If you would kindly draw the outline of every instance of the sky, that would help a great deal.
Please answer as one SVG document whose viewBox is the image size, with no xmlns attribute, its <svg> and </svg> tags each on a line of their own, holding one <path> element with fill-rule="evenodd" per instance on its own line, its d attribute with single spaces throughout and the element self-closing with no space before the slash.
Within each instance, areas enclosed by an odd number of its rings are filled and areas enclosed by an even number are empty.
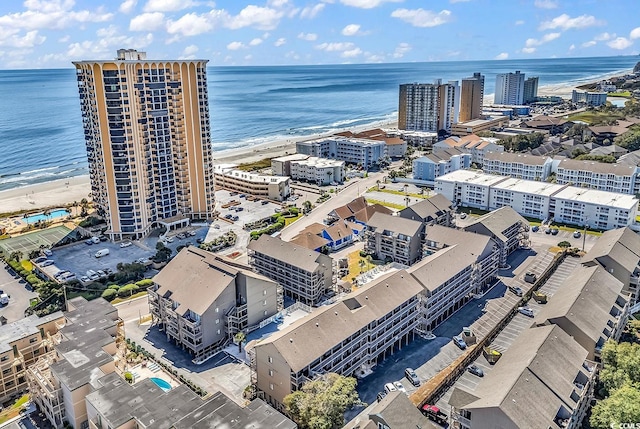
<svg viewBox="0 0 640 429">
<path fill-rule="evenodd" d="M 605 56 L 638 54 L 640 50 L 640 12 L 638 0 L 247 0 L 200 1 L 196 0 L 1 0 L 0 5 L 0 69 L 71 68 L 71 61 L 113 59 L 118 48 L 131 48 L 146 51 L 149 59 L 208 59 L 211 65 L 279 65 L 441 61 Z"/>
</svg>

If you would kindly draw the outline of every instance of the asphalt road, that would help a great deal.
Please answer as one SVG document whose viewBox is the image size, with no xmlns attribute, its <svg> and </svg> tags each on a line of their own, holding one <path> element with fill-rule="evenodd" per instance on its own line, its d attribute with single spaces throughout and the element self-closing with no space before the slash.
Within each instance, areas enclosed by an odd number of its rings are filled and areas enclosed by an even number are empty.
<svg viewBox="0 0 640 429">
<path fill-rule="evenodd" d="M 30 299 L 38 296 L 38 294 L 30 289 L 30 285 L 23 280 L 17 279 L 10 275 L 6 268 L 6 265 L 3 261 L 0 265 L 0 290 L 10 296 L 9 304 L 0 307 L 0 315 L 6 318 L 8 323 L 24 318 L 24 312 L 29 306 Z"/>
</svg>

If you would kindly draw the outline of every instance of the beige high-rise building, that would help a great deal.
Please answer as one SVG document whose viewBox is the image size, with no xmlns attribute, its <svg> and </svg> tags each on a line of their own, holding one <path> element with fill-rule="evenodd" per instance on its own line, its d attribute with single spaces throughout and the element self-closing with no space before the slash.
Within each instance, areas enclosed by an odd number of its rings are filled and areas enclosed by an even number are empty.
<svg viewBox="0 0 640 429">
<path fill-rule="evenodd" d="M 474 73 L 473 77 L 466 78 L 462 79 L 460 109 L 459 118 L 460 122 L 466 122 L 475 119 L 481 118 L 484 93 L 484 76 L 479 73 Z"/>
<path fill-rule="evenodd" d="M 192 219 L 206 219 L 212 217 L 214 209 L 214 178 L 213 174 L 206 69 L 207 60 L 147 60 L 144 52 L 120 49 L 116 59 L 109 61 L 75 61 L 92 188 L 91 193 L 97 211 L 108 223 L 107 235 L 114 239 L 143 237 L 155 227 L 164 226 L 168 228 L 185 225 Z"/>
</svg>

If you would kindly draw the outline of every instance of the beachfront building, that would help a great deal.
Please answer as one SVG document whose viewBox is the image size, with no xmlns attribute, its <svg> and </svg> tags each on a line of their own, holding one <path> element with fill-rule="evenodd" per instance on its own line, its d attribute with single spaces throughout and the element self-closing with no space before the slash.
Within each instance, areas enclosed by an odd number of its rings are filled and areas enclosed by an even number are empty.
<svg viewBox="0 0 640 429">
<path fill-rule="evenodd" d="M 205 359 L 214 353 L 237 333 L 258 325 L 263 320 L 272 316 L 282 309 L 283 303 L 282 289 L 276 282 L 253 272 L 250 266 L 211 253 L 192 246 L 181 250 L 153 279 L 153 285 L 148 288 L 150 311 L 154 319 L 165 333 L 168 340 L 185 350 L 196 360 Z"/>
<path fill-rule="evenodd" d="M 407 271 L 402 270 L 379 278 L 359 288 L 347 297 L 335 303 L 317 308 L 310 314 L 254 344 L 247 344 L 247 352 L 251 359 L 253 381 L 261 397 L 280 411 L 284 409 L 283 400 L 285 396 L 301 388 L 304 383 L 319 375 L 329 372 L 350 376 L 367 372 L 372 367 L 411 341 L 419 321 L 418 304 L 418 294 L 424 289 Z"/>
<path fill-rule="evenodd" d="M 33 315 L 24 318 L 4 325 L 0 325 L 0 402 L 4 402 L 25 392 L 28 388 L 26 376 L 28 367 L 34 364 L 38 358 L 53 349 L 53 345 L 59 339 L 58 331 L 64 324 L 64 318 L 62 313 L 58 311 L 46 316 L 40 317 Z"/>
<path fill-rule="evenodd" d="M 638 292 L 638 287 L 640 280 L 640 236 L 629 228 L 621 228 L 604 232 L 600 238 L 596 241 L 590 251 L 584 256 L 582 264 L 586 266 L 601 266 L 623 284 L 622 292 L 623 296 L 628 297 L 630 306 L 635 305 L 638 301 L 639 297 Z"/>
<path fill-rule="evenodd" d="M 460 95 L 460 89 L 457 81 L 451 81 L 445 84 L 439 79 L 432 84 L 413 83 L 400 85 L 399 94 L 398 125 L 399 130 L 438 132 L 443 130 L 447 133 L 451 131 L 451 125 L 458 122 Z"/>
<path fill-rule="evenodd" d="M 482 110 L 484 95 L 484 81 L 485 77 L 480 73 L 474 73 L 472 77 L 462 79 L 461 88 L 460 108 L 459 117 L 459 122 L 465 122 L 476 119 L 480 119 L 482 115 Z"/>
<path fill-rule="evenodd" d="M 636 184 L 638 172 L 638 167 L 619 163 L 603 163 L 592 161 L 569 159 L 567 158 L 555 163 L 554 168 L 556 175 L 556 182 L 560 184 L 570 184 L 579 187 L 626 194 L 634 194 L 638 191 L 636 188 L 640 183 Z"/>
<path fill-rule="evenodd" d="M 523 93 L 523 104 L 529 104 L 535 102 L 537 98 L 539 79 L 538 77 L 531 77 L 524 80 Z"/>
<path fill-rule="evenodd" d="M 344 161 L 346 164 L 359 165 L 366 169 L 370 168 L 386 160 L 387 154 L 387 147 L 385 141 L 365 138 L 346 137 L 337 135 L 327 137 L 313 140 L 296 142 L 296 153 L 321 158 L 326 158 Z"/>
<path fill-rule="evenodd" d="M 456 123 L 452 126 L 451 131 L 452 135 L 461 137 L 471 135 L 485 131 L 493 131 L 498 130 L 509 125 L 509 118 L 506 116 L 493 116 L 482 119 L 474 119 L 469 121 Z"/>
<path fill-rule="evenodd" d="M 484 161 L 482 168 L 485 173 L 509 176 L 516 179 L 520 179 L 536 181 L 544 181 L 548 178 L 552 171 L 552 158 L 545 156 L 539 156 L 523 153 L 513 153 L 512 152 L 489 152 L 485 154 Z"/>
<path fill-rule="evenodd" d="M 590 405 L 596 381 L 596 363 L 588 359 L 588 351 L 559 326 L 551 325 L 527 329 L 518 336 L 490 371 L 475 386 L 455 387 L 450 398 L 452 427 L 459 429 L 481 429 L 498 428 L 509 429 L 530 428 L 543 429 L 552 428 L 579 429 Z"/>
<path fill-rule="evenodd" d="M 296 154 L 287 155 L 271 159 L 271 166 L 273 174 L 279 176 L 291 176 L 291 161 L 299 161 L 308 159 L 310 155 L 296 153 Z"/>
<path fill-rule="evenodd" d="M 284 295 L 308 305 L 317 305 L 326 291 L 333 290 L 333 259 L 325 254 L 264 234 L 257 240 L 251 241 L 247 247 L 249 258 L 249 263 L 255 271 L 275 281 L 283 287 Z"/>
<path fill-rule="evenodd" d="M 209 219 L 213 217 L 215 202 L 206 71 L 207 60 L 156 61 L 146 60 L 146 53 L 133 50 L 118 50 L 117 60 L 75 62 L 91 183 L 91 193 L 96 212 L 106 220 L 108 227 L 105 234 L 112 239 L 141 238 L 158 226 L 172 227 L 187 225 L 190 219 Z"/>
<path fill-rule="evenodd" d="M 599 92 L 581 91 L 573 89 L 572 94 L 572 102 L 578 104 L 584 104 L 589 106 L 597 107 L 606 104 L 607 96 L 607 92 Z"/>
<path fill-rule="evenodd" d="M 216 189 L 223 189 L 251 195 L 264 199 L 269 199 L 277 201 L 284 201 L 290 196 L 290 178 L 283 176 L 273 176 L 260 174 L 236 169 L 236 164 L 221 164 L 219 165 L 214 165 L 212 169 L 216 182 Z"/>
<path fill-rule="evenodd" d="M 117 367 L 123 370 L 124 342 L 124 324 L 118 315 L 117 309 L 101 297 L 87 302 L 82 296 L 67 301 L 68 310 L 64 315 L 64 326 L 58 331 L 61 337 L 56 339 L 52 350 L 44 354 L 32 365 L 27 369 L 27 381 L 31 398 L 54 428 L 61 429 L 70 425 L 73 429 L 89 428 L 86 400 L 87 395 L 96 390 L 95 381 L 105 375 L 115 372 Z"/>
<path fill-rule="evenodd" d="M 470 168 L 472 157 L 470 153 L 466 153 L 456 147 L 443 149 L 418 158 L 414 159 L 412 172 L 414 179 L 430 182 L 432 184 L 437 177 L 444 175 L 457 170 Z"/>
<path fill-rule="evenodd" d="M 442 150 L 446 150 L 452 148 L 456 148 L 471 155 L 471 163 L 478 165 L 483 165 L 485 155 L 490 152 L 504 152 L 504 146 L 497 144 L 498 139 L 487 137 L 480 137 L 474 134 L 469 134 L 461 137 L 454 136 L 438 142 L 433 145 L 433 153 L 437 154 Z"/>
<path fill-rule="evenodd" d="M 523 105 L 524 93 L 525 74 L 518 71 L 514 73 L 500 73 L 496 75 L 495 93 L 494 102 L 495 105 Z"/>
<path fill-rule="evenodd" d="M 398 129 L 387 129 L 387 135 L 391 137 L 396 137 L 400 138 L 408 144 L 413 146 L 422 147 L 429 147 L 438 140 L 438 135 L 436 132 L 422 131 L 400 130 Z"/>
<path fill-rule="evenodd" d="M 292 180 L 301 180 L 314 183 L 320 186 L 328 185 L 332 183 L 343 183 L 345 175 L 345 161 L 334 160 L 330 159 L 313 157 L 308 157 L 307 159 L 290 161 L 290 175 Z"/>
<path fill-rule="evenodd" d="M 421 258 L 421 239 L 422 223 L 420 222 L 387 214 L 375 213 L 367 223 L 367 228 L 365 232 L 365 242 L 364 251 L 370 254 L 375 255 L 375 259 L 385 260 L 398 263 L 409 266 Z"/>
<path fill-rule="evenodd" d="M 424 227 L 432 225 L 441 225 L 447 227 L 454 227 L 454 211 L 452 207 L 452 202 L 440 194 L 435 194 L 434 196 L 420 201 L 398 212 L 398 216 L 402 218 L 421 222 L 423 226 L 421 233 L 424 233 Z"/>
</svg>

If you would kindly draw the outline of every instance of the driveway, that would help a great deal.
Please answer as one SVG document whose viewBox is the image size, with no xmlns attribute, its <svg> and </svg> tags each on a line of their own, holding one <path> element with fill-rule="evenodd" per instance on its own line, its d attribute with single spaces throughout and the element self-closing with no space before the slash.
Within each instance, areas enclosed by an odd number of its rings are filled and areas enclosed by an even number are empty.
<svg viewBox="0 0 640 429">
<path fill-rule="evenodd" d="M 39 296 L 36 292 L 31 289 L 30 285 L 21 279 L 15 278 L 9 273 L 4 262 L 0 262 L 0 290 L 10 296 L 9 304 L 0 307 L 0 315 L 6 318 L 8 323 L 10 323 L 24 318 L 24 311 L 29 307 L 30 299 Z"/>
</svg>

